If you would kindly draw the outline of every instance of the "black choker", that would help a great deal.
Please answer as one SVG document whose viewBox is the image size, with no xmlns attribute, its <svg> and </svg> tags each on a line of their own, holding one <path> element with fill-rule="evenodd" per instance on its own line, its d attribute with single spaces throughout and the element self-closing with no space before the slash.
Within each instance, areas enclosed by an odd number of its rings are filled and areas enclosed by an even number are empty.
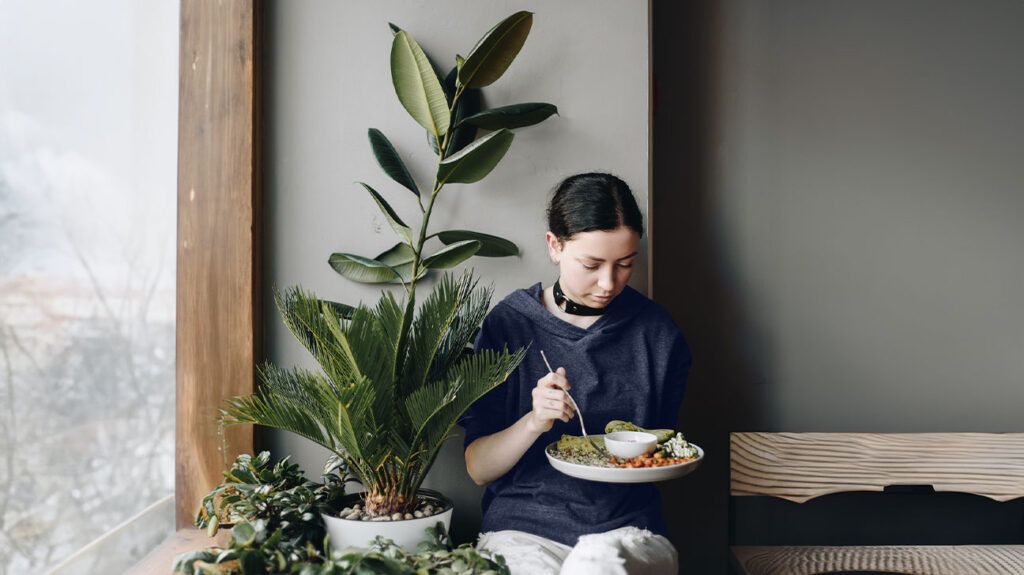
<svg viewBox="0 0 1024 575">
<path fill-rule="evenodd" d="M 553 296 L 557 307 L 570 314 L 584 316 L 598 316 L 604 314 L 607 308 L 594 308 L 573 302 L 566 297 L 559 284 L 557 279 L 553 286 Z"/>
</svg>

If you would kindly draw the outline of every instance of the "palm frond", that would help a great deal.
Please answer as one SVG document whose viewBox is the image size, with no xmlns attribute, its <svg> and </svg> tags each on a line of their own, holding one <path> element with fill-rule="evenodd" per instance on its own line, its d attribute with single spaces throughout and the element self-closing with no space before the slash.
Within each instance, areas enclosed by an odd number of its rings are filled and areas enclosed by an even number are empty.
<svg viewBox="0 0 1024 575">
<path fill-rule="evenodd" d="M 461 386 L 453 401 L 426 425 L 423 442 L 427 444 L 440 443 L 454 426 L 457 421 L 470 406 L 488 392 L 504 382 L 525 356 L 526 348 L 511 352 L 506 349 L 500 352 L 493 350 L 482 350 L 471 356 L 463 358 L 450 370 L 447 378 L 451 381 L 461 381 Z"/>
<path fill-rule="evenodd" d="M 381 297 L 374 311 L 383 335 L 389 358 L 392 364 L 392 370 L 394 374 L 394 359 L 398 352 L 398 342 L 403 337 L 401 333 L 405 307 L 399 303 L 391 292 L 384 292 Z"/>
<path fill-rule="evenodd" d="M 281 292 L 275 290 L 275 302 L 284 322 L 295 338 L 301 342 L 319 363 L 330 379 L 340 386 L 357 379 L 361 376 L 358 365 L 344 344 L 344 338 L 340 337 L 342 320 L 335 309 L 319 300 L 312 294 L 304 292 L 301 288 L 294 287 Z M 353 315 L 360 310 L 355 309 Z"/>
<path fill-rule="evenodd" d="M 386 351 L 385 364 L 388 370 L 386 374 L 387 378 L 384 383 L 388 389 L 389 409 L 393 426 L 400 434 L 407 435 L 409 431 L 408 421 L 395 412 L 399 407 L 398 391 L 395 382 L 399 381 L 406 359 L 409 339 L 408 334 L 415 307 L 415 296 L 411 297 L 406 305 L 401 305 L 390 292 L 382 295 L 374 312 Z"/>
<path fill-rule="evenodd" d="M 493 350 L 482 350 L 471 356 L 465 357 L 453 366 L 448 375 L 448 381 L 459 382 L 459 388 L 452 401 L 434 413 L 421 427 L 421 432 L 413 443 L 414 447 L 422 446 L 426 454 L 418 463 L 422 470 L 420 476 L 412 486 L 413 491 L 418 489 L 428 470 L 433 463 L 443 444 L 459 419 L 472 404 L 496 387 L 506 381 L 525 356 L 526 348 L 511 353 L 506 349 L 500 352 Z"/>
<path fill-rule="evenodd" d="M 389 351 L 388 339 L 380 327 L 377 317 L 372 311 L 361 305 L 351 311 L 350 319 L 346 320 L 331 306 L 298 288 L 292 288 L 276 295 L 279 310 L 285 323 L 296 338 L 303 342 L 333 384 L 335 400 L 347 405 L 353 397 L 374 398 L 377 403 L 374 409 L 360 413 L 354 428 L 358 432 L 375 429 L 378 419 L 389 420 L 395 415 L 393 395 L 389 390 L 393 387 L 390 370 Z M 365 387 L 374 387 L 373 393 L 367 393 Z M 336 422 L 338 417 L 332 416 L 332 420 Z"/>
<path fill-rule="evenodd" d="M 257 394 L 229 399 L 221 411 L 221 421 L 227 425 L 251 423 L 286 430 L 311 440 L 334 451 L 338 451 L 337 438 L 327 428 L 328 417 L 324 417 L 324 405 L 316 388 L 328 385 L 320 375 L 299 369 L 286 370 L 268 364 L 260 372 L 263 385 Z"/>
<path fill-rule="evenodd" d="M 388 343 L 388 336 L 378 316 L 368 309 L 357 309 L 347 326 L 343 335 L 343 342 L 346 350 L 366 378 L 366 383 L 373 388 L 375 401 L 373 412 L 380 421 L 395 421 L 400 415 L 396 406 L 395 393 L 395 383 L 393 369 L 393 342 Z"/>
<path fill-rule="evenodd" d="M 343 330 L 342 337 L 347 352 L 367 378 L 379 386 L 388 386 L 393 380 L 393 372 L 392 359 L 394 354 L 395 344 L 379 316 L 372 310 L 365 308 L 358 308 Z"/>
<path fill-rule="evenodd" d="M 425 299 L 413 323 L 409 347 L 409 357 L 401 379 L 401 387 L 398 391 L 399 397 L 405 397 L 425 384 L 430 378 L 432 368 L 445 339 L 449 334 L 452 325 L 477 283 L 470 273 L 466 273 L 457 281 L 452 274 L 444 274 L 429 296 Z"/>
<path fill-rule="evenodd" d="M 363 452 L 363 447 L 359 439 L 360 434 L 357 430 L 348 408 L 345 404 L 339 402 L 335 405 L 336 413 L 334 424 L 338 434 L 346 439 L 342 444 L 345 450 L 344 456 L 349 465 L 350 470 L 354 473 L 363 481 L 364 485 L 371 485 L 373 476 L 372 470 L 367 464 L 367 459 Z"/>
<path fill-rule="evenodd" d="M 461 386 L 461 379 L 454 382 L 439 381 L 426 385 L 415 391 L 406 398 L 405 407 L 414 431 L 413 443 L 417 443 L 417 438 L 421 436 L 424 426 L 440 411 L 453 402 Z"/>
<path fill-rule="evenodd" d="M 484 288 L 478 287 L 472 290 L 459 310 L 437 352 L 436 357 L 431 367 L 430 380 L 436 380 L 443 378 L 453 364 L 462 357 L 468 345 L 474 341 L 480 325 L 488 311 L 493 291 L 493 286 Z"/>
</svg>

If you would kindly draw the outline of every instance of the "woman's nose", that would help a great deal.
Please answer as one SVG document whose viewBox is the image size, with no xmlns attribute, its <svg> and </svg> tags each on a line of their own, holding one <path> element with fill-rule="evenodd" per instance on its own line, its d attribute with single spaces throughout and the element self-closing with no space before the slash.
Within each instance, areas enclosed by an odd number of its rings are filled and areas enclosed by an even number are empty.
<svg viewBox="0 0 1024 575">
<path fill-rule="evenodd" d="M 600 289 L 604 290 L 604 292 L 613 292 L 615 285 L 614 271 L 611 269 L 605 269 L 599 276 L 597 284 Z"/>
</svg>

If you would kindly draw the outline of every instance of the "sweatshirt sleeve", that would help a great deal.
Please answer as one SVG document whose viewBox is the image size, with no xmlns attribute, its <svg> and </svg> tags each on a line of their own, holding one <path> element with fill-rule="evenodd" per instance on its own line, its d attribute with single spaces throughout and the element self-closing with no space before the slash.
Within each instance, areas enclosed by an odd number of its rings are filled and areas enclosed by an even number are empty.
<svg viewBox="0 0 1024 575">
<path fill-rule="evenodd" d="M 688 376 L 692 361 L 690 350 L 681 332 L 677 330 L 669 353 L 668 366 L 663 391 L 664 400 L 661 411 L 659 428 L 678 429 L 678 417 L 686 387 Z"/>
<path fill-rule="evenodd" d="M 497 433 L 510 425 L 507 415 L 507 400 L 509 386 L 514 384 L 518 376 L 518 369 L 510 375 L 508 379 L 491 390 L 471 405 L 459 420 L 459 425 L 465 429 L 464 448 L 480 437 Z M 501 351 L 508 345 L 499 321 L 492 312 L 483 322 L 474 347 L 475 351 L 487 349 Z"/>
</svg>

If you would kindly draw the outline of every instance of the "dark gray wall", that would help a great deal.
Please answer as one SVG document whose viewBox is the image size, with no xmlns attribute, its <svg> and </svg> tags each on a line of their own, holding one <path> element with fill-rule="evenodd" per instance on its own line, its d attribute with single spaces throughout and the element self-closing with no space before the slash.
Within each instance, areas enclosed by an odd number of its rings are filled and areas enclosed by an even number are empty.
<svg viewBox="0 0 1024 575">
<path fill-rule="evenodd" d="M 752 429 L 807 431 L 1021 431 L 1024 400 L 1024 123 L 1024 3 L 1017 1 L 727 1 L 717 2 L 653 2 L 655 101 L 653 132 L 653 296 L 671 309 L 689 338 L 695 359 L 681 425 L 691 439 L 709 449 L 708 462 L 700 472 L 666 487 L 666 504 L 676 543 L 691 573 L 723 573 L 726 563 L 729 431 Z"/>
</svg>

